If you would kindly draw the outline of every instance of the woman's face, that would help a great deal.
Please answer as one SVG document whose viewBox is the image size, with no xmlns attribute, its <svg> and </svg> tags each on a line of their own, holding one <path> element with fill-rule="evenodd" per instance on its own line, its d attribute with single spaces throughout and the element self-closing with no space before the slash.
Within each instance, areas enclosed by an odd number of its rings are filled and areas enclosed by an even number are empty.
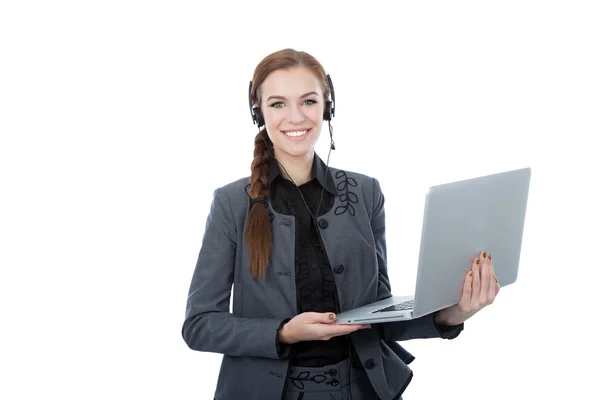
<svg viewBox="0 0 600 400">
<path fill-rule="evenodd" d="M 323 91 L 318 78 L 309 70 L 301 67 L 291 69 L 275 71 L 268 76 L 260 87 L 261 102 L 260 106 L 265 122 L 267 132 L 274 146 L 275 154 L 278 159 L 294 157 L 299 158 L 312 158 L 315 144 L 319 138 L 323 119 L 324 107 Z"/>
</svg>

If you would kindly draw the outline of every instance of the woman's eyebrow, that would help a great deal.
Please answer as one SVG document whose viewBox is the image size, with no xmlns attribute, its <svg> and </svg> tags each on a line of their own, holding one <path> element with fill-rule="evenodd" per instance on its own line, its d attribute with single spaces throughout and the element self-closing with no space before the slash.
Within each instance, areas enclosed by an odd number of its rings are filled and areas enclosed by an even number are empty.
<svg viewBox="0 0 600 400">
<path fill-rule="evenodd" d="M 275 95 L 271 95 L 265 100 L 268 101 L 272 99 L 287 99 L 283 96 Z M 309 92 L 299 97 L 302 98 L 307 97 L 311 95 L 318 95 L 318 93 L 314 91 L 310 92 Z"/>
</svg>

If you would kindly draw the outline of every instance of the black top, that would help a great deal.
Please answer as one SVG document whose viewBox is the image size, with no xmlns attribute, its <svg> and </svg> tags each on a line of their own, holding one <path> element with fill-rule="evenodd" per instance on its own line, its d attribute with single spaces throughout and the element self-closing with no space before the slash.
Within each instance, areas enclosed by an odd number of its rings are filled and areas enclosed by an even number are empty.
<svg viewBox="0 0 600 400">
<path fill-rule="evenodd" d="M 343 268 L 331 268 L 319 231 L 303 200 L 302 196 L 315 218 L 324 215 L 333 207 L 336 191 L 335 184 L 324 163 L 315 153 L 312 172 L 313 179 L 297 187 L 289 180 L 283 177 L 278 163 L 273 159 L 270 164 L 269 177 L 269 194 L 273 208 L 277 213 L 295 216 L 296 222 L 295 251 L 295 267 L 297 306 L 297 314 L 309 311 L 318 312 L 339 312 L 339 304 L 337 300 L 337 290 L 333 273 L 343 273 Z M 334 337 L 327 341 L 307 341 L 299 342 L 290 347 L 280 343 L 277 336 L 278 352 L 282 358 L 289 352 L 291 366 L 318 367 L 337 363 L 348 357 L 353 350 L 348 335 Z M 459 335 L 463 325 L 448 326 L 435 324 L 442 337 L 450 339 Z M 286 319 L 281 323 L 280 328 L 290 320 Z"/>
<path fill-rule="evenodd" d="M 273 208 L 278 213 L 295 216 L 296 222 L 295 251 L 295 275 L 298 314 L 305 312 L 339 312 L 337 300 L 337 291 L 332 269 L 313 218 L 307 209 L 304 200 L 315 218 L 329 212 L 334 203 L 334 184 L 330 176 L 325 177 L 325 170 L 316 156 L 313 165 L 313 179 L 297 187 L 289 180 L 284 178 L 277 162 L 273 160 L 270 165 L 269 184 L 270 196 Z M 349 343 L 346 335 L 334 337 L 327 341 L 320 340 L 299 342 L 293 345 L 290 354 L 292 366 L 321 366 L 338 363 L 349 356 Z"/>
</svg>

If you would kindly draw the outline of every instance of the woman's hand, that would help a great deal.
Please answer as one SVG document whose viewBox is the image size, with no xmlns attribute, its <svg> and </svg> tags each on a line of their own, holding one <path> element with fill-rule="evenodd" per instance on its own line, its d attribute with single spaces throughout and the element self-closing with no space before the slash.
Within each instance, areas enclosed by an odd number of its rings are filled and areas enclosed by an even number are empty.
<svg viewBox="0 0 600 400">
<path fill-rule="evenodd" d="M 344 325 L 332 324 L 335 320 L 335 314 L 329 313 L 304 312 L 296 316 L 284 325 L 280 332 L 280 341 L 287 344 L 291 344 L 302 341 L 317 340 L 328 340 L 335 336 L 348 334 L 357 330 L 371 327 L 370 324 L 354 324 Z"/>
<path fill-rule="evenodd" d="M 458 304 L 439 311 L 435 317 L 437 323 L 445 325 L 457 325 L 464 322 L 485 307 L 493 303 L 500 289 L 500 287 L 494 272 L 491 253 L 481 252 L 478 258 L 473 258 L 471 269 L 468 273 L 464 281 L 461 297 Z"/>
</svg>

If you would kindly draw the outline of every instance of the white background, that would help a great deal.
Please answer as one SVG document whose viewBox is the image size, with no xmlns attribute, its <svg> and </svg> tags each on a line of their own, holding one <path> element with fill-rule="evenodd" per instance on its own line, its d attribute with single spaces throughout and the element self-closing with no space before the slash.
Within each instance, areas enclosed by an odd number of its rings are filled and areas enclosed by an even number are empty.
<svg viewBox="0 0 600 400">
<path fill-rule="evenodd" d="M 386 196 L 390 276 L 396 294 L 411 293 L 416 271 L 424 193 L 428 185 L 530 165 L 533 172 L 518 283 L 502 290 L 495 304 L 469 320 L 456 341 L 416 340 L 402 344 L 415 355 L 413 380 L 405 393 L 405 399 L 464 399 L 597 398 L 598 348 L 598 158 L 596 142 L 600 133 L 600 15 L 596 1 L 575 1 L 263 2 L 119 1 L 2 2 L 0 9 L 0 308 L 0 399 L 212 399 L 221 356 L 188 350 L 180 334 L 188 287 L 196 260 L 213 189 L 249 173 L 254 133 L 247 102 L 248 83 L 257 63 L 270 52 L 289 46 L 316 55 L 332 76 L 338 101 L 334 129 L 337 147 L 330 165 L 378 177 Z M 324 129 L 317 152 L 326 159 L 327 135 Z"/>
</svg>

